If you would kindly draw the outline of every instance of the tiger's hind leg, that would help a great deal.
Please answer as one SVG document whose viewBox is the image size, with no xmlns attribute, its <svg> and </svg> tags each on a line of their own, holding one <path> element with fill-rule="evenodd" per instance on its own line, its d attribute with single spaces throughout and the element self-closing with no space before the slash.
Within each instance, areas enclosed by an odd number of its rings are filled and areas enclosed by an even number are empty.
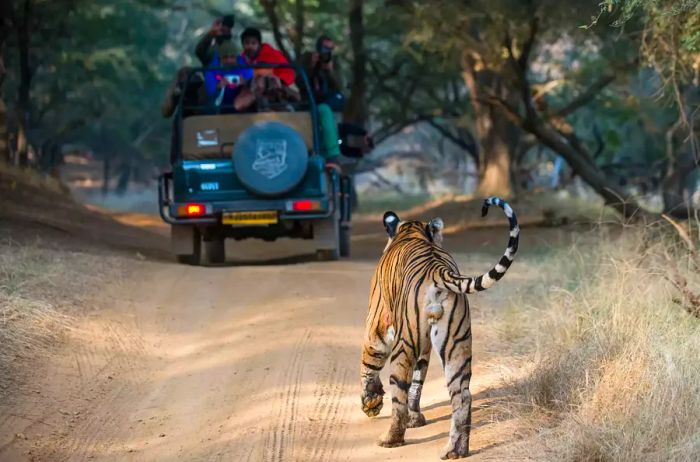
<svg viewBox="0 0 700 462">
<path fill-rule="evenodd" d="M 379 414 L 383 406 L 383 397 L 385 393 L 379 374 L 386 362 L 390 352 L 390 348 L 380 341 L 374 341 L 366 340 L 362 350 L 361 377 L 362 392 L 361 396 L 362 410 L 369 417 L 373 417 Z"/>
<path fill-rule="evenodd" d="M 420 409 L 420 402 L 422 391 L 428 368 L 431 353 L 430 342 L 425 342 L 426 348 L 419 358 L 413 370 L 413 374 L 411 386 L 408 395 L 408 414 L 409 412 L 408 428 L 415 428 L 425 426 L 426 420 Z"/>
<path fill-rule="evenodd" d="M 408 395 L 410 387 L 411 376 L 415 363 L 415 357 L 412 351 L 399 346 L 400 350 L 394 352 L 391 363 L 392 369 L 390 377 L 390 383 L 392 395 L 392 417 L 390 428 L 383 434 L 378 443 L 381 447 L 395 447 L 403 445 L 405 432 L 408 424 Z"/>
<path fill-rule="evenodd" d="M 438 353 L 444 368 L 452 410 L 451 426 L 448 443 L 441 453 L 441 459 L 455 459 L 468 456 L 471 421 L 471 405 L 472 399 L 469 387 L 471 376 L 472 346 L 471 325 L 467 299 L 462 295 L 451 295 L 448 306 L 452 307 L 453 312 L 442 317 L 431 329 L 431 342 Z"/>
</svg>

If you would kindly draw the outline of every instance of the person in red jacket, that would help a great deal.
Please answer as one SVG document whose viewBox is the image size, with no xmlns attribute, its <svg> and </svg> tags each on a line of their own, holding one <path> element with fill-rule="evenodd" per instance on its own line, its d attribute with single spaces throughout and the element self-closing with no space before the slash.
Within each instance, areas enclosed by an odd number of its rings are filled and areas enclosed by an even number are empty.
<svg viewBox="0 0 700 462">
<path fill-rule="evenodd" d="M 254 76 L 249 89 L 242 91 L 236 99 L 235 104 L 236 111 L 242 111 L 250 108 L 256 101 L 264 106 L 270 101 L 299 100 L 299 95 L 297 90 L 288 87 L 294 84 L 296 76 L 294 69 L 288 67 L 282 68 L 266 69 L 262 68 L 254 69 Z M 280 64 L 290 64 L 284 54 L 270 45 L 262 42 L 261 32 L 255 28 L 246 28 L 241 35 L 241 42 L 243 46 L 243 51 L 236 60 L 239 65 Z"/>
<path fill-rule="evenodd" d="M 262 42 L 261 33 L 257 28 L 246 28 L 241 35 L 241 42 L 243 47 L 243 51 L 238 58 L 238 63 L 242 65 L 271 64 L 289 64 L 289 62 L 282 52 L 276 49 L 270 45 Z M 278 68 L 273 70 L 259 69 L 256 70 L 256 75 L 267 74 L 271 73 L 279 78 L 281 82 L 288 86 L 295 82 L 295 71 L 291 68 Z"/>
</svg>

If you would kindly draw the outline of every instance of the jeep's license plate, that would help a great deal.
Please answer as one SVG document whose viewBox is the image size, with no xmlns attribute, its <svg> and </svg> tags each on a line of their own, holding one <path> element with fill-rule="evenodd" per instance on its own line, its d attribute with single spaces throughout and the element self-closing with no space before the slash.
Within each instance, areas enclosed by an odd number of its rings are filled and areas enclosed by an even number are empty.
<svg viewBox="0 0 700 462">
<path fill-rule="evenodd" d="M 222 216 L 222 224 L 245 226 L 246 225 L 266 225 L 278 223 L 278 211 L 241 211 L 239 212 L 224 212 Z"/>
</svg>

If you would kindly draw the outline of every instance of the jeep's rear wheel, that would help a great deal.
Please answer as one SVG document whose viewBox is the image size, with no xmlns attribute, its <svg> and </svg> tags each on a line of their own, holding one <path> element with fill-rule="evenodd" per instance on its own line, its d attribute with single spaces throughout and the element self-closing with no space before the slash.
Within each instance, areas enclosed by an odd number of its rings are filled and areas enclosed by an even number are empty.
<svg viewBox="0 0 700 462">
<path fill-rule="evenodd" d="M 221 264 L 225 262 L 225 242 L 223 238 L 214 238 L 208 241 L 204 241 L 205 247 L 205 260 L 206 264 Z"/>
</svg>

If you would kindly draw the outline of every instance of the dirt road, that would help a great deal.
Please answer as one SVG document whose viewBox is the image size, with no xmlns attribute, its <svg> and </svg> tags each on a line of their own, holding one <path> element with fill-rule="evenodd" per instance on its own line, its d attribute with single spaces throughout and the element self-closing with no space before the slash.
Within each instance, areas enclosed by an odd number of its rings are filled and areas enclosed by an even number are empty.
<svg viewBox="0 0 700 462">
<path fill-rule="evenodd" d="M 439 361 L 433 357 L 422 402 L 429 425 L 407 431 L 407 445 L 394 449 L 379 448 L 374 442 L 388 425 L 389 404 L 378 418 L 369 419 L 360 411 L 358 365 L 370 274 L 384 243 L 380 233 L 355 236 L 355 256 L 349 261 L 320 263 L 293 256 L 305 251 L 304 243 L 227 243 L 229 255 L 237 255 L 229 266 L 213 268 L 185 267 L 165 261 L 134 261 L 130 279 L 103 292 L 111 309 L 92 312 L 70 332 L 60 351 L 33 372 L 31 384 L 23 389 L 15 403 L 3 405 L 0 417 L 0 460 L 254 461 L 435 460 L 448 435 L 450 411 Z M 509 299 L 531 281 L 527 258 L 513 267 L 502 284 L 486 294 L 472 297 L 475 347 L 473 455 L 472 460 L 504 460 L 515 439 L 513 422 L 493 421 L 489 398 L 500 385 L 502 354 L 489 327 L 489 314 L 510 306 Z M 464 272 L 473 273 L 488 268 L 506 245 L 506 224 L 501 228 L 472 232 L 468 240 L 453 237 L 445 240 Z M 529 243 L 525 232 L 522 247 Z"/>
</svg>

